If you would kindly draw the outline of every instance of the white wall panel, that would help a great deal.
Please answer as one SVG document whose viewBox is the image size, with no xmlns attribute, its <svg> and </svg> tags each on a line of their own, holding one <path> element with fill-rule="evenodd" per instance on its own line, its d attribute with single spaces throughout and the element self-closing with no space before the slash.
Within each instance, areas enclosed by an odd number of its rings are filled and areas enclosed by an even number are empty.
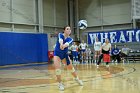
<svg viewBox="0 0 140 93">
<path fill-rule="evenodd" d="M 43 9 L 44 21 L 44 25 L 58 26 L 62 26 L 66 25 L 67 21 L 67 5 L 66 0 L 43 0 Z"/>
<path fill-rule="evenodd" d="M 79 18 L 82 19 L 86 19 L 88 22 L 88 26 L 96 26 L 101 25 L 101 5 L 99 1 L 100 0 L 79 0 Z"/>
<path fill-rule="evenodd" d="M 67 23 L 67 13 L 68 15 L 67 6 L 67 2 L 66 1 L 68 0 L 55 0 L 55 5 L 56 11 L 55 15 L 56 13 L 55 17 L 56 15 L 56 25 L 59 26 L 65 26 Z"/>
<path fill-rule="evenodd" d="M 44 20 L 42 21 L 44 21 L 44 25 L 54 25 L 54 0 L 43 0 L 43 14 L 44 18 L 43 16 Z"/>
<path fill-rule="evenodd" d="M 126 23 L 130 23 L 131 21 L 131 1 L 129 0 L 79 0 L 79 18 L 82 19 L 86 19 L 88 22 L 88 26 L 101 26 L 103 21 L 103 25 L 121 24 Z M 103 15 L 103 19 L 102 17 Z"/>
<path fill-rule="evenodd" d="M 35 18 L 36 20 L 35 11 L 35 0 L 13 0 L 13 10 L 14 8 L 13 13 L 13 22 L 20 23 L 29 23 L 33 24 L 36 23 L 36 22 Z"/>
<path fill-rule="evenodd" d="M 11 8 L 10 4 L 10 0 L 0 0 L 0 22 L 10 22 L 10 6 Z"/>
<path fill-rule="evenodd" d="M 131 4 L 130 0 L 102 0 L 103 2 L 103 24 L 106 25 L 111 24 L 115 24 L 130 23 L 131 21 L 131 8 L 130 4 L 131 6 L 130 2 Z"/>
</svg>

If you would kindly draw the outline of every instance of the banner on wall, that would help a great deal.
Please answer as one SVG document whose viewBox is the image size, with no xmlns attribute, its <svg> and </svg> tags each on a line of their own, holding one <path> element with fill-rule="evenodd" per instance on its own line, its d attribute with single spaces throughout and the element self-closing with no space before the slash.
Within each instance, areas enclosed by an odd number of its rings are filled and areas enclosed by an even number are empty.
<svg viewBox="0 0 140 93">
<path fill-rule="evenodd" d="M 96 36 L 97 38 L 98 36 L 99 41 L 101 41 L 103 43 L 107 37 L 109 39 L 111 43 L 118 43 L 133 42 L 140 42 L 140 29 L 132 29 L 130 30 L 117 30 L 106 32 L 89 32 L 88 35 L 88 44 L 94 44 Z"/>
</svg>

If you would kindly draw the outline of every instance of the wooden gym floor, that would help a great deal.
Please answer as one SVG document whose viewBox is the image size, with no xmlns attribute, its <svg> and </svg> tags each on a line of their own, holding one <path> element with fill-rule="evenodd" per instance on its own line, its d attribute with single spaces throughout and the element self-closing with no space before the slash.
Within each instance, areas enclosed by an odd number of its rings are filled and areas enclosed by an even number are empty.
<svg viewBox="0 0 140 93">
<path fill-rule="evenodd" d="M 6 67 L 0 67 L 0 93 L 140 93 L 140 63 L 131 63 L 121 64 L 123 63 L 118 64 L 114 64 L 110 63 L 110 67 L 108 68 L 103 64 L 97 69 L 95 65 L 93 64 L 81 64 L 77 66 L 77 71 L 80 79 L 82 79 L 84 83 L 84 86 L 80 86 L 74 81 L 72 76 L 69 71 L 67 71 L 62 65 L 62 78 L 65 86 L 65 90 L 61 92 L 58 88 L 54 71 L 53 65 L 41 64 L 43 65 L 26 66 Z"/>
</svg>

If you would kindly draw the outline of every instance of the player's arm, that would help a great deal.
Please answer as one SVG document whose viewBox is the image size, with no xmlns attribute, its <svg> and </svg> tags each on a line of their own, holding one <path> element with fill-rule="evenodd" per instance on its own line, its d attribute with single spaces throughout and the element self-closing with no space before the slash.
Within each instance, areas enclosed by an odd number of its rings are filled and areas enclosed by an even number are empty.
<svg viewBox="0 0 140 93">
<path fill-rule="evenodd" d="M 110 54 L 111 56 L 112 47 L 111 46 L 111 42 L 110 44 Z"/>
<path fill-rule="evenodd" d="M 63 43 L 62 34 L 60 33 L 59 32 L 58 37 L 60 45 L 60 49 L 64 50 L 62 49 L 65 49 L 63 47 Z"/>
<path fill-rule="evenodd" d="M 100 54 L 101 53 L 102 53 L 103 46 L 101 46 Z"/>
<path fill-rule="evenodd" d="M 88 48 L 88 44 L 86 44 L 86 48 Z"/>
<path fill-rule="evenodd" d="M 65 43 L 63 46 L 65 48 L 69 46 L 73 41 L 73 39 L 71 38 L 66 42 Z"/>
<path fill-rule="evenodd" d="M 73 49 L 73 44 L 70 48 L 71 52 Z"/>
<path fill-rule="evenodd" d="M 110 52 L 112 49 L 111 43 L 110 42 Z"/>
<path fill-rule="evenodd" d="M 64 45 L 63 44 L 62 34 L 60 33 L 59 32 L 58 37 L 60 45 Z"/>
<path fill-rule="evenodd" d="M 101 46 L 101 54 L 102 52 L 102 51 L 105 45 L 105 44 L 104 42 Z"/>
<path fill-rule="evenodd" d="M 94 43 L 94 51 L 95 49 L 95 41 Z"/>
<path fill-rule="evenodd" d="M 79 49 L 78 46 L 77 46 L 76 50 L 78 53 Z"/>
<path fill-rule="evenodd" d="M 102 43 L 100 43 L 100 53 L 102 53 Z"/>
<path fill-rule="evenodd" d="M 81 51 L 81 44 L 78 46 Z"/>
</svg>

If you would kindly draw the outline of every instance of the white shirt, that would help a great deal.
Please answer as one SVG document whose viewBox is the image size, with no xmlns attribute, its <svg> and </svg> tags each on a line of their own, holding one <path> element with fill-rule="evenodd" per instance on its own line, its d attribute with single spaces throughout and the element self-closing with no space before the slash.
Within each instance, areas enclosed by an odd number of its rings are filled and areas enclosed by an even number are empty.
<svg viewBox="0 0 140 93">
<path fill-rule="evenodd" d="M 77 51 L 78 47 L 77 45 L 72 45 L 71 48 L 72 51 Z"/>
<path fill-rule="evenodd" d="M 128 48 L 124 48 L 126 47 L 122 48 L 122 52 L 127 55 L 128 55 L 130 49 Z"/>
<path fill-rule="evenodd" d="M 87 48 L 85 47 L 89 46 L 85 43 L 81 43 L 79 46 L 80 48 L 84 50 L 85 49 Z"/>
<path fill-rule="evenodd" d="M 111 50 L 111 45 L 112 44 L 108 43 L 109 44 L 103 43 L 102 48 L 104 49 L 102 50 L 109 51 L 110 48 Z"/>
<path fill-rule="evenodd" d="M 95 42 L 94 45 L 94 50 L 96 51 L 100 51 L 101 49 L 101 42 Z"/>
</svg>

